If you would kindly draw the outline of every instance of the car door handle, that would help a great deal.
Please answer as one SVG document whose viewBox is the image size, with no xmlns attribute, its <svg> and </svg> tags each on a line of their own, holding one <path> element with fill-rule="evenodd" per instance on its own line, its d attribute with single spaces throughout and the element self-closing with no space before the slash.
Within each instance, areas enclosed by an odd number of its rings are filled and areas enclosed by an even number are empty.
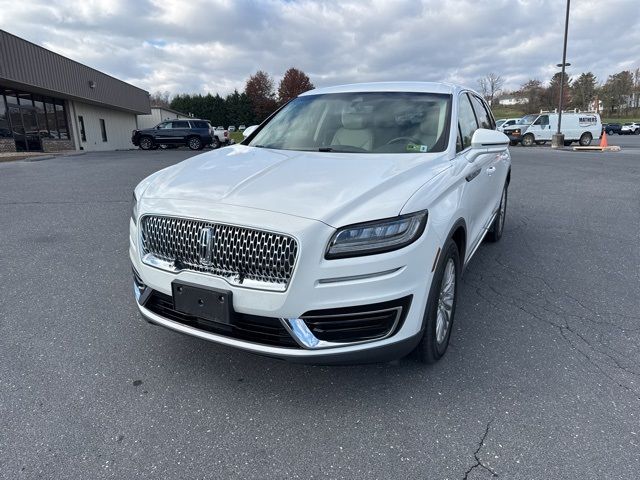
<svg viewBox="0 0 640 480">
<path fill-rule="evenodd" d="M 486 169 L 488 175 L 492 175 L 496 171 L 496 167 L 494 166 L 490 166 L 492 167 L 488 167 L 487 170 Z"/>
<path fill-rule="evenodd" d="M 478 168 L 468 175 L 465 178 L 466 181 L 469 182 L 471 181 L 479 175 L 481 171 L 481 168 Z"/>
</svg>

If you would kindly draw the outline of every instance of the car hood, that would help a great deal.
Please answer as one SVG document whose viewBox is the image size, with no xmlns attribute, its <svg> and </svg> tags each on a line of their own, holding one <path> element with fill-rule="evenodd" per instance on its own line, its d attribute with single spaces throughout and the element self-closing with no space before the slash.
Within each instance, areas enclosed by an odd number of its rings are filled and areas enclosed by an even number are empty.
<svg viewBox="0 0 640 480">
<path fill-rule="evenodd" d="M 321 221 L 333 226 L 399 215 L 403 206 L 415 191 L 451 166 L 444 153 L 396 154 L 355 154 L 351 153 L 286 151 L 236 145 L 195 156 L 149 177 L 143 196 L 150 199 L 178 199 L 223 205 L 231 205 L 272 211 Z"/>
</svg>

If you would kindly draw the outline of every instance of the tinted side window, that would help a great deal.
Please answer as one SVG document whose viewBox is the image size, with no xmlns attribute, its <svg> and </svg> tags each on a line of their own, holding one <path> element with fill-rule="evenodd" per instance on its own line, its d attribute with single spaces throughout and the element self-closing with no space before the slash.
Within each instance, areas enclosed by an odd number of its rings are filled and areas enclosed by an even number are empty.
<svg viewBox="0 0 640 480">
<path fill-rule="evenodd" d="M 193 124 L 194 128 L 209 128 L 209 125 L 204 121 L 192 121 L 194 122 L 190 122 Z"/>
<path fill-rule="evenodd" d="M 493 129 L 491 118 L 483 102 L 478 98 L 474 95 L 470 95 L 475 112 L 478 120 L 479 128 L 489 129 Z"/>
<path fill-rule="evenodd" d="M 176 129 L 179 128 L 189 128 L 189 122 L 187 121 L 176 121 L 172 122 L 172 128 Z"/>
<path fill-rule="evenodd" d="M 460 134 L 460 130 L 459 128 L 455 130 L 457 130 L 456 147 L 456 152 L 459 152 L 463 150 L 463 147 L 461 138 Z"/>
<path fill-rule="evenodd" d="M 470 147 L 473 134 L 478 128 L 475 115 L 468 97 L 466 94 L 461 94 L 459 98 L 458 113 L 458 119 L 463 149 Z"/>
<path fill-rule="evenodd" d="M 548 125 L 549 123 L 549 116 L 547 115 L 542 115 L 538 117 L 538 119 L 532 124 L 537 125 Z"/>
</svg>

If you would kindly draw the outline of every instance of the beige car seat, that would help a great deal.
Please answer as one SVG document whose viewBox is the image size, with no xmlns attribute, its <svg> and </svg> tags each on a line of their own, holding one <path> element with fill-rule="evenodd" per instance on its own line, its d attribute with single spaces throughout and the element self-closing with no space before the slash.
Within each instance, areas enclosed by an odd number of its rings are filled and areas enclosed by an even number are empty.
<svg viewBox="0 0 640 480">
<path fill-rule="evenodd" d="M 445 109 L 438 105 L 435 105 L 426 111 L 425 119 L 420 123 L 420 138 L 423 144 L 427 145 L 429 149 L 433 148 L 441 135 L 445 124 L 444 117 L 446 113 Z"/>
<path fill-rule="evenodd" d="M 351 146 L 364 149 L 371 152 L 373 145 L 373 132 L 368 128 L 366 128 L 367 122 L 367 118 L 366 114 L 353 112 L 343 112 L 341 117 L 342 127 L 338 129 L 333 138 L 331 145 L 342 145 Z"/>
</svg>

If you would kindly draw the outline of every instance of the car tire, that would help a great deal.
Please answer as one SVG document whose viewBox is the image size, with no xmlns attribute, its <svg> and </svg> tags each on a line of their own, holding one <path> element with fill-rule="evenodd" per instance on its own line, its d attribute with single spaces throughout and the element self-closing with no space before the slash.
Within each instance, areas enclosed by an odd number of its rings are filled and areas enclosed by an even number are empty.
<svg viewBox="0 0 640 480">
<path fill-rule="evenodd" d="M 153 148 L 154 144 L 153 140 L 151 137 L 145 136 L 146 137 L 142 137 L 139 141 L 139 145 L 140 149 L 145 150 L 149 150 Z"/>
<path fill-rule="evenodd" d="M 212 148 L 215 149 L 216 149 L 220 148 L 221 144 L 218 138 L 216 137 L 214 137 L 212 144 Z"/>
<path fill-rule="evenodd" d="M 420 342 L 413 352 L 413 356 L 423 363 L 432 364 L 440 360 L 444 355 L 448 347 L 454 319 L 460 277 L 461 265 L 458 247 L 453 240 L 449 239 L 443 248 L 431 285 L 423 319 L 423 336 Z"/>
<path fill-rule="evenodd" d="M 614 133 L 614 131 L 612 130 L 610 130 L 606 133 L 609 135 L 613 135 Z"/>
<path fill-rule="evenodd" d="M 187 146 L 192 150 L 200 150 L 203 148 L 203 144 L 202 140 L 198 137 L 194 136 L 187 138 Z"/>
<path fill-rule="evenodd" d="M 501 238 L 503 233 L 505 220 L 506 220 L 506 214 L 508 202 L 508 185 L 505 184 L 496 216 L 489 230 L 486 235 L 485 239 L 489 242 L 493 243 L 498 242 Z"/>
<path fill-rule="evenodd" d="M 565 147 L 569 146 L 574 142 L 572 141 L 564 141 L 564 145 Z"/>
<path fill-rule="evenodd" d="M 525 134 L 522 139 L 522 145 L 526 147 L 528 147 L 532 146 L 535 142 L 535 138 L 533 134 Z"/>
<path fill-rule="evenodd" d="M 579 144 L 582 146 L 589 146 L 591 143 L 593 138 L 591 134 L 592 133 L 586 132 L 581 135 L 581 136 L 579 140 Z"/>
<path fill-rule="evenodd" d="M 509 145 L 511 146 L 515 146 L 519 143 L 516 141 L 510 140 Z"/>
</svg>

